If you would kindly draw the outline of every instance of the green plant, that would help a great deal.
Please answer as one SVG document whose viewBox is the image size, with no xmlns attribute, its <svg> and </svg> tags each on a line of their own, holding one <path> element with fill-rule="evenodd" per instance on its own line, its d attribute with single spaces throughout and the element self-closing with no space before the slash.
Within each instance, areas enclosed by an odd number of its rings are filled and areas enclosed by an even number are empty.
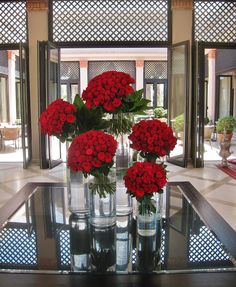
<svg viewBox="0 0 236 287">
<path fill-rule="evenodd" d="M 166 118 L 167 116 L 167 110 L 162 107 L 158 107 L 153 110 L 154 114 L 155 117 L 158 118 Z"/>
<path fill-rule="evenodd" d="M 236 118 L 232 116 L 225 116 L 227 117 L 223 117 L 219 118 L 217 122 L 216 123 L 216 131 L 219 133 L 224 133 L 224 130 L 227 133 L 232 133 L 234 129 L 236 126 Z"/>
<path fill-rule="evenodd" d="M 175 118 L 175 120 L 173 124 L 173 128 L 175 131 L 176 132 L 183 132 L 184 130 L 184 114 L 181 114 Z"/>
<path fill-rule="evenodd" d="M 206 116 L 204 119 L 204 125 L 207 125 L 209 122 L 209 118 Z"/>
</svg>

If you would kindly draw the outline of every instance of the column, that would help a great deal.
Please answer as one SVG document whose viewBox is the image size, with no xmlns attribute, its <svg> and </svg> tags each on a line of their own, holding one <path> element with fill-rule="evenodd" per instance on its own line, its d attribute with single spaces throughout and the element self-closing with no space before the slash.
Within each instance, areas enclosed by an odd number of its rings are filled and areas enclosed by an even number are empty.
<svg viewBox="0 0 236 287">
<path fill-rule="evenodd" d="M 8 51 L 8 81 L 9 99 L 9 104 L 10 102 L 9 109 L 9 120 L 11 124 L 15 123 L 16 119 L 16 90 L 15 71 L 15 56 L 14 52 L 10 51 Z"/>
<path fill-rule="evenodd" d="M 216 49 L 210 49 L 208 53 L 208 116 L 210 121 L 211 119 L 214 123 L 216 119 L 215 118 L 215 101 L 216 93 L 215 95 L 216 80 L 215 71 L 216 53 Z"/>
<path fill-rule="evenodd" d="M 85 90 L 88 84 L 88 61 L 82 60 L 84 61 L 80 61 L 80 95 L 82 95 L 83 90 Z"/>
<path fill-rule="evenodd" d="M 144 88 L 144 60 L 136 60 L 136 90 L 139 90 Z"/>
<path fill-rule="evenodd" d="M 30 80 L 30 89 L 31 111 L 32 140 L 32 161 L 38 163 L 39 163 L 39 128 L 38 124 L 39 116 L 39 97 L 38 93 L 39 89 L 38 84 L 38 66 L 37 43 L 39 41 L 43 41 L 48 40 L 48 0 L 27 0 L 28 28 L 29 57 L 29 68 L 30 72 L 29 76 Z"/>
</svg>

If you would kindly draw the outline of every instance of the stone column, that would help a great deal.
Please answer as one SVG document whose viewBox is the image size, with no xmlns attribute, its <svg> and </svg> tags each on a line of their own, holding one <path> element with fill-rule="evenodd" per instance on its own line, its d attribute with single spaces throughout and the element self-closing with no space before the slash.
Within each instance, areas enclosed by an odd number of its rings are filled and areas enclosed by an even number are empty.
<svg viewBox="0 0 236 287">
<path fill-rule="evenodd" d="M 136 60 L 136 90 L 140 90 L 140 89 L 144 88 L 144 60 Z"/>
<path fill-rule="evenodd" d="M 84 61 L 80 61 L 80 95 L 82 95 L 83 90 L 85 90 L 88 84 L 88 61 L 82 60 Z"/>
<path fill-rule="evenodd" d="M 14 52 L 10 51 L 8 51 L 8 81 L 9 99 L 9 104 L 10 102 L 9 109 L 9 119 L 11 124 L 15 123 L 16 119 L 16 90 L 15 71 L 15 56 Z"/>
<path fill-rule="evenodd" d="M 216 53 L 216 49 L 210 49 L 208 53 L 208 116 L 210 121 L 211 119 L 214 123 L 216 119 L 215 118 L 215 99 L 216 95 L 215 92 L 216 80 L 215 71 Z"/>
<path fill-rule="evenodd" d="M 29 76 L 30 84 L 31 115 L 32 137 L 32 161 L 38 163 L 39 163 L 39 128 L 38 124 L 39 114 L 39 97 L 38 93 L 39 89 L 38 82 L 38 56 L 37 54 L 38 50 L 37 46 L 39 41 L 44 41 L 48 40 L 48 0 L 27 0 L 28 27 L 29 58 L 29 68 L 30 72 Z"/>
</svg>

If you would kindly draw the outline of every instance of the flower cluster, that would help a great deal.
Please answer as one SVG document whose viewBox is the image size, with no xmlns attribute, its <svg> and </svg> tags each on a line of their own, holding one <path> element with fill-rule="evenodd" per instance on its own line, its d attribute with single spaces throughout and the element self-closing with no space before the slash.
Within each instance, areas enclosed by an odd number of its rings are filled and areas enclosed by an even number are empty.
<svg viewBox="0 0 236 287">
<path fill-rule="evenodd" d="M 39 122 L 40 122 L 41 127 L 41 131 L 46 134 L 51 135 L 59 136 L 68 131 L 71 127 L 76 122 L 76 118 L 75 114 L 77 110 L 75 106 L 72 104 L 61 99 L 58 99 L 49 104 L 46 110 L 41 114 Z"/>
<path fill-rule="evenodd" d="M 173 150 L 176 144 L 176 139 L 173 134 L 172 130 L 167 124 L 156 119 L 152 120 L 143 120 L 136 124 L 132 128 L 132 133 L 128 136 L 132 143 L 131 146 L 134 150 L 140 151 L 144 154 L 148 153 L 158 157 L 166 156 L 172 150 Z"/>
<path fill-rule="evenodd" d="M 124 178 L 125 185 L 129 193 L 137 198 L 142 197 L 146 195 L 151 195 L 156 192 L 161 192 L 163 188 L 167 182 L 165 169 L 160 165 L 154 163 L 148 162 L 137 162 L 127 170 L 126 174 Z"/>
<path fill-rule="evenodd" d="M 117 146 L 117 142 L 112 135 L 107 134 L 101 131 L 96 130 L 92 130 L 77 136 L 72 142 L 69 148 L 68 153 L 68 165 L 74 172 L 81 171 L 86 175 L 91 174 L 97 176 L 100 174 L 108 175 L 110 169 L 113 164 L 113 158 L 115 154 Z"/>
<path fill-rule="evenodd" d="M 135 82 L 133 78 L 129 75 L 125 73 L 113 71 L 109 71 L 95 77 L 89 82 L 88 87 L 84 90 L 82 94 L 82 98 L 86 101 L 86 105 L 89 110 L 95 107 L 101 106 L 105 112 L 111 112 L 119 108 L 122 104 L 122 99 L 130 94 L 134 93 L 134 89 L 129 85 Z"/>
</svg>

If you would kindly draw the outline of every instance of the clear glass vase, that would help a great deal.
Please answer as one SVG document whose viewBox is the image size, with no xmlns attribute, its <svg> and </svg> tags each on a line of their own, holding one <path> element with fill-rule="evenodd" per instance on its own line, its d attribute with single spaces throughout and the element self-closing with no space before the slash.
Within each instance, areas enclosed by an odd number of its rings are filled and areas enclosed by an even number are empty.
<svg viewBox="0 0 236 287">
<path fill-rule="evenodd" d="M 162 194 L 156 193 L 151 200 L 156 209 L 155 212 L 148 210 L 143 214 L 138 213 L 139 209 L 140 203 L 138 203 L 137 219 L 137 235 L 136 239 L 137 253 L 137 263 L 136 261 L 137 269 L 141 272 L 151 272 L 155 270 L 160 270 L 160 259 L 161 245 L 162 207 Z M 145 210 L 145 205 L 142 209 Z"/>
<path fill-rule="evenodd" d="M 90 175 L 88 183 L 89 193 L 89 197 L 90 217 L 89 217 L 91 225 L 98 227 L 102 227 L 102 228 L 111 226 L 116 224 L 116 183 L 114 174 L 107 176 L 102 176 L 99 178 L 91 176 Z"/>
<path fill-rule="evenodd" d="M 133 199 L 127 192 L 127 190 L 124 183 L 124 179 L 123 178 L 126 173 L 127 169 L 117 169 L 116 167 L 116 215 L 119 216 L 124 216 L 129 214 L 132 213 L 133 209 Z"/>
<path fill-rule="evenodd" d="M 68 208 L 71 212 L 81 216 L 82 217 L 88 215 L 89 211 L 89 201 L 88 184 L 88 180 L 84 177 L 82 172 L 74 172 L 67 168 L 67 184 L 68 204 Z"/>
</svg>

